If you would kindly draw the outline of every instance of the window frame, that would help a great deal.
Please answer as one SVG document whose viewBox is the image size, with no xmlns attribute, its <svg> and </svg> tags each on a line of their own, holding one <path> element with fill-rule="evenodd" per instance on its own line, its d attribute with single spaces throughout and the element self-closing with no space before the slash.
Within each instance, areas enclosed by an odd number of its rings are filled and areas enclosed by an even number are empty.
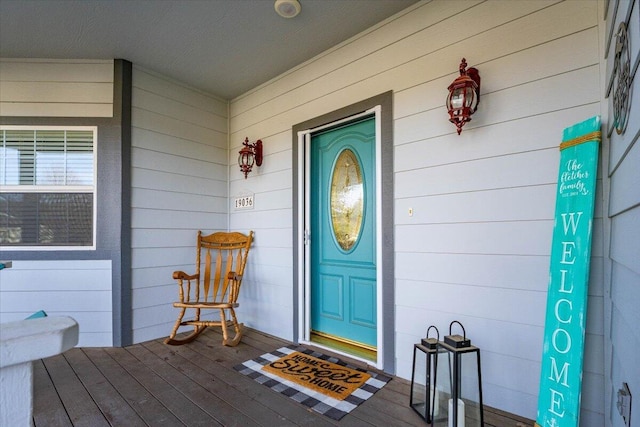
<svg viewBox="0 0 640 427">
<path fill-rule="evenodd" d="M 0 248 L 4 251 L 95 251 L 97 247 L 97 233 L 98 211 L 97 207 L 98 201 L 98 130 L 99 126 L 95 125 L 21 125 L 8 125 L 0 124 L 0 130 L 45 131 L 92 131 L 93 135 L 93 145 L 92 149 L 93 157 L 93 174 L 92 185 L 74 185 L 70 186 L 60 185 L 2 185 L 0 189 L 0 193 L 58 193 L 63 194 L 91 192 L 93 201 L 92 218 L 92 245 L 62 245 L 58 246 L 48 245 L 23 245 L 17 246 L 2 244 L 0 242 Z"/>
</svg>

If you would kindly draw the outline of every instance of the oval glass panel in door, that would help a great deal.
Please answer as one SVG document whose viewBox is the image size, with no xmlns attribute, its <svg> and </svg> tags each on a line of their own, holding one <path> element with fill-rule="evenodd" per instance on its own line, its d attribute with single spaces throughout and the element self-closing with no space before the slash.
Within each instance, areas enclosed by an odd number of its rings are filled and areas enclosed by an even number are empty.
<svg viewBox="0 0 640 427">
<path fill-rule="evenodd" d="M 332 175 L 330 202 L 331 215 L 333 232 L 337 242 L 344 251 L 349 251 L 355 244 L 362 228 L 364 205 L 364 199 L 363 178 L 359 161 L 353 151 L 345 148 L 339 155 L 336 161 Z"/>
</svg>

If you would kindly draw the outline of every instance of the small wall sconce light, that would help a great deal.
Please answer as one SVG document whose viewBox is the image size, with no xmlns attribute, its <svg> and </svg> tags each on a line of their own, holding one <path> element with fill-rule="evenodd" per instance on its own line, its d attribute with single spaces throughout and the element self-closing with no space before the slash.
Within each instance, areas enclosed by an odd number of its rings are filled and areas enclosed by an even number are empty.
<svg viewBox="0 0 640 427">
<path fill-rule="evenodd" d="M 238 160 L 238 164 L 242 173 L 244 173 L 245 179 L 246 179 L 249 172 L 251 172 L 253 165 L 261 166 L 263 158 L 262 140 L 258 140 L 254 143 L 249 143 L 248 137 L 244 139 L 243 146 L 239 152 Z"/>
<path fill-rule="evenodd" d="M 456 125 L 458 135 L 460 134 L 465 123 L 471 120 L 471 116 L 477 109 L 479 103 L 480 93 L 480 78 L 478 70 L 472 67 L 467 70 L 467 63 L 465 58 L 463 58 L 459 68 L 460 76 L 455 79 L 448 88 L 449 92 L 446 102 L 446 106 L 450 117 L 449 121 Z"/>
</svg>

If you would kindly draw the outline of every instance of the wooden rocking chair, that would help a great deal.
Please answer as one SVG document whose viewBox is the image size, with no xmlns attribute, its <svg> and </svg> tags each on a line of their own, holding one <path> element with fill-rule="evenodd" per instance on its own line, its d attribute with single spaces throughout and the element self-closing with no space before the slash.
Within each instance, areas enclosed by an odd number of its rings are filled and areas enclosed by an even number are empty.
<svg viewBox="0 0 640 427">
<path fill-rule="evenodd" d="M 191 342 L 209 326 L 221 326 L 223 335 L 223 344 L 227 346 L 235 346 L 240 342 L 242 335 L 242 324 L 238 323 L 234 309 L 239 306 L 237 302 L 248 254 L 253 238 L 253 230 L 247 235 L 237 232 L 218 232 L 208 235 L 203 235 L 199 230 L 197 237 L 196 273 L 191 276 L 182 271 L 175 271 L 172 277 L 178 281 L 180 301 L 174 302 L 173 306 L 180 309 L 179 316 L 169 337 L 165 340 L 166 344 L 179 345 Z M 220 321 L 201 320 L 201 313 L 203 309 L 215 309 L 220 310 Z M 179 326 L 194 326 L 194 330 L 183 338 L 176 338 Z M 191 320 L 182 320 L 187 309 L 195 309 L 195 317 Z M 228 335 L 228 327 L 233 327 L 235 335 L 231 340 Z M 227 319 L 226 310 L 231 316 Z"/>
</svg>

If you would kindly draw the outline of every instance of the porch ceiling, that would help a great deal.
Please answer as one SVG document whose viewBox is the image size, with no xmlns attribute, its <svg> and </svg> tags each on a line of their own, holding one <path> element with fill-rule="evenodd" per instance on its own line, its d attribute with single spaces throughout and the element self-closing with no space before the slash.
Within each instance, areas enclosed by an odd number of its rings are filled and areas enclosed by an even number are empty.
<svg viewBox="0 0 640 427">
<path fill-rule="evenodd" d="M 232 99 L 417 2 L 417 0 L 301 0 L 302 12 L 294 19 L 283 19 L 274 12 L 274 0 L 194 0 L 190 1 L 102 0 L 49 0 L 45 1 L 1 0 L 0 5 L 0 57 L 9 58 L 95 59 L 121 58 L 226 99 Z"/>
</svg>

